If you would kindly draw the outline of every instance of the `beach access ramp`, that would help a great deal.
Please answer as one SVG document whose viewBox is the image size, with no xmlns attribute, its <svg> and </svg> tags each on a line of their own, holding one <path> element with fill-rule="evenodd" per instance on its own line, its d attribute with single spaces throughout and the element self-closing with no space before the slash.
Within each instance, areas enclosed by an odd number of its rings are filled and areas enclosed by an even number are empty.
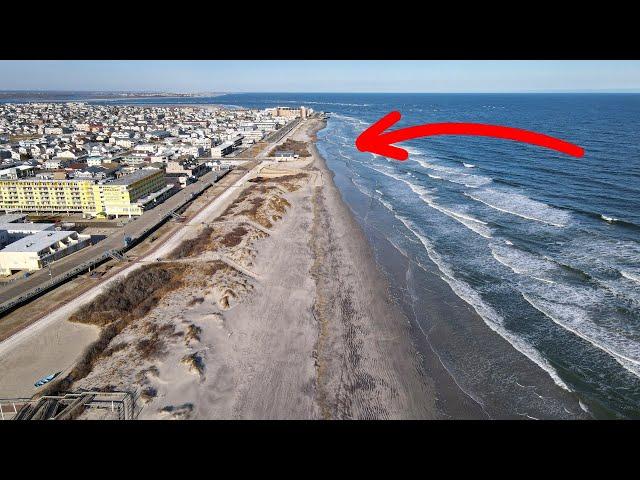
<svg viewBox="0 0 640 480">
<path fill-rule="evenodd" d="M 84 418 L 112 420 L 132 420 L 137 418 L 140 410 L 137 404 L 138 395 L 128 392 L 110 392 L 85 391 L 58 395 L 49 395 L 28 399 L 0 399 L 0 412 L 3 420 L 71 420 Z"/>
</svg>

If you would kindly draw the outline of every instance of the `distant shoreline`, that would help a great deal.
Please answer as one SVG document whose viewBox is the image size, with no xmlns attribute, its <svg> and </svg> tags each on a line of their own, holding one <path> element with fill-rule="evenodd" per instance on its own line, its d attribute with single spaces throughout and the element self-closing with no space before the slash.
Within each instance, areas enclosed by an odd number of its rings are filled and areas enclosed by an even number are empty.
<svg viewBox="0 0 640 480">
<path fill-rule="evenodd" d="M 56 103 L 79 102 L 110 102 L 148 100 L 174 99 L 179 100 L 203 98 L 212 98 L 227 95 L 226 93 L 198 94 L 181 95 L 177 94 L 157 94 L 151 95 L 135 94 L 129 95 L 103 94 L 97 93 L 85 96 L 81 93 L 55 94 L 58 92 L 42 92 L 42 94 L 35 92 L 4 92 L 0 91 L 0 103 Z"/>
</svg>

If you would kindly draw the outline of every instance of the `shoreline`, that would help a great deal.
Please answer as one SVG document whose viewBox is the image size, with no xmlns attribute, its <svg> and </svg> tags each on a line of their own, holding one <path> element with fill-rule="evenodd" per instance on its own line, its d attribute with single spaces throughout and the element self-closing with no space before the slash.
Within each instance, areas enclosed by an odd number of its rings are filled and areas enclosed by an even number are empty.
<svg viewBox="0 0 640 480">
<path fill-rule="evenodd" d="M 388 283 L 373 258 L 371 248 L 360 226 L 342 197 L 333 180 L 334 173 L 329 169 L 314 140 L 310 145 L 315 159 L 314 163 L 323 178 L 323 189 L 315 188 L 314 209 L 318 223 L 312 243 L 316 260 L 313 273 L 316 283 L 315 315 L 321 326 L 319 338 L 319 385 L 325 408 L 333 413 L 333 418 L 426 419 L 440 418 L 435 403 L 435 391 L 431 380 L 424 372 L 417 352 L 412 341 L 409 321 L 398 306 L 390 299 Z"/>
<path fill-rule="evenodd" d="M 253 174 L 254 182 L 245 182 L 221 208 L 206 209 L 189 222 L 195 227 L 175 236 L 161 248 L 163 258 L 180 245 L 201 234 L 205 224 L 232 233 L 229 223 L 242 226 L 244 238 L 232 248 L 214 247 L 184 260 L 204 271 L 210 263 L 222 260 L 227 264 L 214 283 L 191 282 L 199 273 L 191 271 L 189 287 L 164 295 L 158 305 L 109 341 L 86 376 L 73 380 L 72 388 L 136 390 L 144 394 L 146 403 L 140 418 L 380 419 L 487 418 L 457 385 L 451 385 L 436 353 L 418 347 L 415 326 L 392 295 L 389 280 L 376 260 L 374 249 L 333 179 L 335 175 L 317 148 L 317 135 L 327 124 L 315 118 L 293 133 L 293 137 L 306 142 L 312 156 L 295 161 L 267 164 Z M 237 205 L 257 204 L 259 199 L 270 200 L 265 205 L 289 205 L 284 211 L 269 209 L 267 224 L 257 225 Z M 142 357 L 138 346 L 154 337 L 160 343 L 158 356 Z M 68 322 L 64 317 L 71 314 L 70 306 L 53 314 L 69 328 L 96 328 Z M 287 178 L 305 177 L 290 191 Z M 193 358 L 186 368 L 184 358 Z M 94 290 L 93 298 L 104 289 Z M 228 286 L 226 294 L 220 284 Z M 160 338 L 158 332 L 169 332 Z"/>
<path fill-rule="evenodd" d="M 166 268 L 179 272 L 181 280 L 161 294 L 157 304 L 141 316 L 126 320 L 122 329 L 105 340 L 80 373 L 66 384 L 73 389 L 135 390 L 141 395 L 141 419 L 439 419 L 435 404 L 435 393 L 411 341 L 409 321 L 389 298 L 386 282 L 371 256 L 371 248 L 332 180 L 332 175 L 313 143 L 323 123 L 313 119 L 295 132 L 292 137 L 308 142 L 311 156 L 289 162 L 265 163 L 223 208 L 195 219 L 191 230 L 163 249 Z M 152 263 L 129 274 L 127 282 L 135 282 L 148 269 L 164 269 L 163 264 Z M 99 311 L 105 296 L 93 298 L 93 311 Z M 89 411 L 80 418 L 96 418 Z"/>
<path fill-rule="evenodd" d="M 358 225 L 364 232 L 374 254 L 375 260 L 392 290 L 396 305 L 410 321 L 413 343 L 423 360 L 424 372 L 435 386 L 438 411 L 443 418 L 470 419 L 486 419 L 591 418 L 583 410 L 574 394 L 559 387 L 544 369 L 513 345 L 483 319 L 472 304 L 459 295 L 445 279 L 437 264 L 430 259 L 417 263 L 411 254 L 399 248 L 387 237 L 387 233 L 397 227 L 387 208 L 374 202 L 353 184 L 349 168 L 334 159 L 330 159 L 331 170 L 344 201 Z"/>
<path fill-rule="evenodd" d="M 140 418 L 253 419 L 366 419 L 517 418 L 502 404 L 485 409 L 484 397 L 477 398 L 451 367 L 448 348 L 463 350 L 457 342 L 464 331 L 496 356 L 505 346 L 435 274 L 427 277 L 428 295 L 420 299 L 430 322 L 425 327 L 409 311 L 398 291 L 404 285 L 387 268 L 410 271 L 406 259 L 371 235 L 336 182 L 340 170 L 333 171 L 318 149 L 317 135 L 328 123 L 314 118 L 294 131 L 292 137 L 307 143 L 311 156 L 288 162 L 267 163 L 248 173 L 239 188 L 228 190 L 222 205 L 203 209 L 188 223 L 195 228 L 182 230 L 161 247 L 162 257 L 175 266 L 188 266 L 185 285 L 163 295 L 158 304 L 108 341 L 87 374 L 73 381 L 72 388 L 136 390 L 143 395 L 145 405 Z M 198 239 L 210 226 L 215 234 L 201 252 L 174 260 L 170 252 Z M 53 313 L 66 329 L 94 331 L 95 326 L 68 322 L 69 307 Z M 59 355 L 65 349 L 48 340 L 46 356 Z M 157 352 L 145 353 L 139 346 L 157 341 Z M 473 348 L 464 353 L 470 362 L 481 360 Z M 203 278 L 200 271 L 214 271 L 212 278 Z M 37 350 L 19 354 L 22 362 Z M 225 247 L 224 238 L 237 238 Z"/>
</svg>

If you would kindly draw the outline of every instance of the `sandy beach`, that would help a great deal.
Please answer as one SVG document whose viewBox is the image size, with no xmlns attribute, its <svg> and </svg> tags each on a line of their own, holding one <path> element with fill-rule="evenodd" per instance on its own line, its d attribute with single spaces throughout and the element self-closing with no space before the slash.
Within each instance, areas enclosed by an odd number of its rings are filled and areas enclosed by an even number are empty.
<svg viewBox="0 0 640 480">
<path fill-rule="evenodd" d="M 152 254 L 142 258 L 72 304 L 51 314 L 36 326 L 3 344 L 2 363 L 15 364 L 17 357 L 9 352 L 16 342 L 31 346 L 35 332 L 65 332 L 68 339 L 83 335 L 81 344 L 98 339 L 84 352 L 47 343 L 47 355 L 64 356 L 64 361 L 77 360 L 49 389 L 128 390 L 140 394 L 141 419 L 383 419 L 436 417 L 435 397 L 410 338 L 408 321 L 390 299 L 385 279 L 378 270 L 365 237 L 342 200 L 329 171 L 313 144 L 316 132 L 324 126 L 320 120 L 311 120 L 302 125 L 291 138 L 308 143 L 309 156 L 286 162 L 265 162 L 245 175 L 215 203 L 205 208 Z M 81 418 L 96 418 L 94 412 L 86 412 Z"/>
</svg>

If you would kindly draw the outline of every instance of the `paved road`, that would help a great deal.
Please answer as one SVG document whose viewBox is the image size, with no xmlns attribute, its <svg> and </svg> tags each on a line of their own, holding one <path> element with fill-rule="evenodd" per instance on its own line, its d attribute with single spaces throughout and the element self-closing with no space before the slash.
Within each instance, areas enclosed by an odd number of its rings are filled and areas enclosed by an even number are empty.
<svg viewBox="0 0 640 480">
<path fill-rule="evenodd" d="M 274 163 L 267 160 L 256 159 L 244 166 L 245 168 L 234 171 L 212 187 L 212 197 L 200 208 L 166 238 L 158 239 L 151 248 L 138 258 L 134 258 L 120 271 L 106 274 L 98 284 L 79 289 L 73 299 L 47 313 L 36 321 L 15 332 L 0 343 L 0 360 L 8 360 L 7 367 L 3 369 L 3 383 L 15 386 L 10 396 L 30 396 L 33 392 L 33 378 L 38 378 L 39 372 L 65 371 L 70 367 L 68 358 L 62 357 L 53 359 L 38 353 L 42 347 L 38 343 L 57 322 L 63 322 L 81 305 L 92 300 L 113 282 L 118 280 L 157 257 L 163 258 L 190 235 L 192 229 L 222 214 L 249 178 L 259 174 L 259 170 Z M 29 361 L 15 362 L 17 352 L 28 352 Z M 57 349 L 63 348 L 58 344 Z M 272 149 L 273 144 L 267 146 Z"/>
<path fill-rule="evenodd" d="M 201 209 L 187 222 L 179 229 L 174 232 L 166 239 L 147 252 L 141 257 L 134 260 L 123 269 L 96 285 L 82 292 L 75 298 L 44 316 L 36 322 L 31 324 L 8 338 L 0 342 L 0 357 L 9 353 L 23 342 L 33 337 L 39 332 L 56 322 L 65 320 L 80 306 L 90 301 L 102 292 L 112 283 L 127 276 L 131 272 L 157 258 L 164 258 L 183 241 L 190 233 L 190 227 L 195 227 L 221 214 L 238 189 L 232 187 L 242 187 L 248 179 L 256 175 L 261 167 L 271 162 L 262 163 L 255 161 L 250 170 L 239 179 L 235 179 L 231 185 Z M 61 368 L 68 368 L 63 365 L 52 365 L 50 369 Z"/>
<path fill-rule="evenodd" d="M 48 268 L 44 268 L 31 274 L 28 278 L 18 280 L 0 289 L 0 318 L 4 312 L 2 307 L 7 305 L 22 295 L 38 288 L 46 287 L 51 280 L 89 262 L 96 261 L 108 251 L 123 248 L 125 236 L 136 240 L 149 229 L 161 223 L 166 215 L 187 203 L 197 193 L 204 190 L 216 180 L 216 172 L 208 172 L 196 182 L 187 186 L 160 204 L 127 224 L 119 230 L 96 244 L 85 248 L 66 257 L 62 258 L 51 264 L 51 277 Z M 289 125 L 269 136 L 267 146 L 256 156 L 262 160 L 278 144 L 298 129 L 302 122 L 294 121 Z M 223 178 L 216 185 L 225 186 L 232 183 Z M 245 167 L 252 169 L 255 165 L 251 164 Z"/>
<path fill-rule="evenodd" d="M 51 266 L 52 276 L 56 276 L 101 256 L 108 250 L 124 248 L 124 237 L 137 238 L 148 229 L 161 222 L 162 218 L 170 212 L 180 207 L 189 201 L 195 193 L 214 182 L 216 178 L 216 172 L 208 172 L 196 182 L 187 186 L 157 206 L 127 224 L 116 232 L 94 245 L 85 248 L 73 254 L 55 261 Z M 0 290 L 0 304 L 9 301 L 33 288 L 46 284 L 50 279 L 48 267 L 31 274 L 28 278 L 19 280 L 5 287 Z"/>
</svg>

